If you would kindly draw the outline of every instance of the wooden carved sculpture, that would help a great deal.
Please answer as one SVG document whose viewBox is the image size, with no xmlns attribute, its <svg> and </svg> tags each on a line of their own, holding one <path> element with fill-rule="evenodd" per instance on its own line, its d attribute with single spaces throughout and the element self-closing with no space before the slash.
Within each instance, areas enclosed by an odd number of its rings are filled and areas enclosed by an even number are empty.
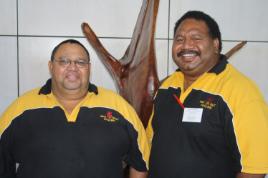
<svg viewBox="0 0 268 178">
<path fill-rule="evenodd" d="M 123 57 L 119 60 L 115 59 L 103 46 L 98 39 L 90 27 L 85 23 L 82 24 L 82 28 L 88 40 L 95 50 L 104 64 L 108 69 L 115 81 L 120 94 L 134 107 L 141 119 L 144 125 L 147 125 L 150 113 L 152 109 L 152 99 L 154 94 L 159 86 L 159 82 L 156 69 L 156 61 L 154 43 L 154 38 L 156 18 L 158 10 L 159 0 L 144 0 L 138 18 L 130 44 Z"/>
<path fill-rule="evenodd" d="M 159 0 L 143 0 L 142 6 L 136 24 L 131 41 L 123 57 L 119 59 L 114 58 L 103 46 L 93 31 L 87 23 L 82 23 L 82 29 L 86 37 L 112 76 L 115 81 L 120 94 L 122 96 L 133 106 L 146 128 L 152 109 L 153 103 L 153 97 L 160 83 L 158 77 L 156 67 L 156 61 L 154 39 L 156 19 L 159 4 Z M 242 42 L 240 46 L 234 48 L 228 52 L 228 58 L 234 53 L 242 47 L 246 43 Z"/>
</svg>

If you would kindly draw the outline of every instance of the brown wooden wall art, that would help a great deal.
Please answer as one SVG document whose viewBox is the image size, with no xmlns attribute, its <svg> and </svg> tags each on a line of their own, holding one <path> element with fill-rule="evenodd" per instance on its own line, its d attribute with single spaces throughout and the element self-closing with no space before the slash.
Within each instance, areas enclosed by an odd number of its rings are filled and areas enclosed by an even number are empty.
<svg viewBox="0 0 268 178">
<path fill-rule="evenodd" d="M 158 12 L 159 0 L 143 0 L 142 6 L 138 17 L 131 41 L 124 55 L 121 59 L 117 59 L 110 54 L 103 46 L 94 32 L 87 23 L 82 23 L 82 29 L 91 46 L 94 48 L 100 59 L 106 67 L 112 76 L 115 82 L 120 95 L 124 97 L 135 109 L 141 119 L 145 127 L 147 124 L 152 110 L 153 102 L 153 97 L 160 83 L 157 73 L 156 66 L 155 43 L 154 37 L 157 13 Z M 242 42 L 226 53 L 227 58 L 231 57 L 234 53 L 244 46 L 246 42 Z"/>
</svg>

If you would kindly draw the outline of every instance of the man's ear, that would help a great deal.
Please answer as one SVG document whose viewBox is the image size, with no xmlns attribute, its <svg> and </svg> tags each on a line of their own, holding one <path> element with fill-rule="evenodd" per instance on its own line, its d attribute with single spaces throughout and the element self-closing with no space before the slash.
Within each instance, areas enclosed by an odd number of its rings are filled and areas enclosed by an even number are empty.
<svg viewBox="0 0 268 178">
<path fill-rule="evenodd" d="M 89 69 L 91 72 L 91 62 L 89 62 Z"/>
<path fill-rule="evenodd" d="M 89 62 L 89 80 L 90 82 L 91 74 L 91 62 Z"/>
<path fill-rule="evenodd" d="M 215 48 L 215 53 L 217 53 L 218 55 L 219 51 L 219 40 L 220 39 L 216 38 L 213 40 L 214 50 Z"/>
<path fill-rule="evenodd" d="M 48 67 L 50 75 L 52 75 L 52 71 L 53 67 L 52 62 L 53 61 L 49 60 L 48 65 Z"/>
</svg>

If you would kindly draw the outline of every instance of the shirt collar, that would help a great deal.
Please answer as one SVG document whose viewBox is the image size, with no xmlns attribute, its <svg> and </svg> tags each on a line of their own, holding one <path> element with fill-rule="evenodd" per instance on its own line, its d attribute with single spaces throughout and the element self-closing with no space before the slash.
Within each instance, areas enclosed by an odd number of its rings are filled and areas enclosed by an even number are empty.
<svg viewBox="0 0 268 178">
<path fill-rule="evenodd" d="M 43 94 L 46 95 L 50 94 L 51 92 L 51 87 L 52 83 L 51 79 L 48 79 L 45 85 L 43 86 L 42 87 L 39 91 L 39 95 Z M 92 92 L 96 94 L 96 95 L 98 94 L 98 90 L 96 86 L 90 83 L 89 82 L 88 92 Z"/>
</svg>

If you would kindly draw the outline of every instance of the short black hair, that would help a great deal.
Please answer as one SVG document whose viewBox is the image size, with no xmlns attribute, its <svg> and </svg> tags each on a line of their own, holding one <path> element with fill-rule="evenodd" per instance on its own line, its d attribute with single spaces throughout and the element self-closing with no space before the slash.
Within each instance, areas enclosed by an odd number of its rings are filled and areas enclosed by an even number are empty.
<svg viewBox="0 0 268 178">
<path fill-rule="evenodd" d="M 55 56 L 55 54 L 60 46 L 67 43 L 76 44 L 80 45 L 85 51 L 87 55 L 89 60 L 90 60 L 90 56 L 88 51 L 84 45 L 78 41 L 73 39 L 69 39 L 65 40 L 58 44 L 53 50 L 51 54 L 51 61 L 53 61 Z"/>
<path fill-rule="evenodd" d="M 216 21 L 210 16 L 201 11 L 188 11 L 175 23 L 174 32 L 174 37 L 176 32 L 176 31 L 178 27 L 184 20 L 189 19 L 194 19 L 200 21 L 204 21 L 206 24 L 209 30 L 209 34 L 213 39 L 218 38 L 219 42 L 219 52 L 221 52 L 222 48 L 221 33 L 218 25 Z"/>
</svg>

